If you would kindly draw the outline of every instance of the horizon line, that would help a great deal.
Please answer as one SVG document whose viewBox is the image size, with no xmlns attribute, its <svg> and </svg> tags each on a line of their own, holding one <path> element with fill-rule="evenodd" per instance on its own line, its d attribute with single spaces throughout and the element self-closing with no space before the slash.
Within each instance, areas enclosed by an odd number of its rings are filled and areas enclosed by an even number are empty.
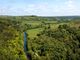
<svg viewBox="0 0 80 60">
<path fill-rule="evenodd" d="M 51 15 L 48 16 L 44 15 L 46 16 L 40 15 L 41 16 L 37 15 L 0 15 L 1 16 L 31 16 L 42 17 L 59 17 L 63 16 L 61 17 L 70 16 L 80 16 L 80 15 L 59 15 L 51 16 L 53 15 L 49 16 Z"/>
</svg>

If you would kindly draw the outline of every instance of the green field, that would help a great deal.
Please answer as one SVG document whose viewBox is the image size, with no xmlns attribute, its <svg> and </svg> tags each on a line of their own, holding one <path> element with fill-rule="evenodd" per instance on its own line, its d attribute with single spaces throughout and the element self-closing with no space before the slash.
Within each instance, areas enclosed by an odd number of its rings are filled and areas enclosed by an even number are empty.
<svg viewBox="0 0 80 60">
<path fill-rule="evenodd" d="M 27 30 L 27 32 L 30 38 L 37 37 L 37 34 L 41 32 L 41 30 L 42 32 L 44 28 L 42 27 L 43 28 L 38 28 Z M 68 24 L 70 23 L 58 23 L 55 21 L 47 21 L 44 23 L 50 23 L 48 24 L 46 24 L 45 27 L 49 27 L 47 26 L 50 25 L 51 29 L 55 29 L 54 30 L 58 28 L 59 25 Z M 30 22 L 32 21 L 27 21 L 27 23 L 33 25 L 31 26 L 35 26 L 40 25 L 41 22 L 40 21 L 36 21 Z"/>
<path fill-rule="evenodd" d="M 39 28 L 35 29 L 27 30 L 27 32 L 29 36 L 28 37 L 30 38 L 37 37 L 37 34 L 41 32 L 42 30 L 43 32 L 43 28 Z"/>
</svg>

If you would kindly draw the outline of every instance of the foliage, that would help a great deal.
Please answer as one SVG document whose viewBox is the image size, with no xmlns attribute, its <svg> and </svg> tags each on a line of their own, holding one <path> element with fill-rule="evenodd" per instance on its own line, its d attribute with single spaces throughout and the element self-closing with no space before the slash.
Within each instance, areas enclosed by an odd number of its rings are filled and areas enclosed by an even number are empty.
<svg viewBox="0 0 80 60">
<path fill-rule="evenodd" d="M 29 50 L 29 52 L 28 50 L 27 55 L 30 54 L 32 58 L 32 60 L 80 60 L 80 22 L 78 17 L 78 19 L 74 17 L 73 18 L 71 17 L 41 17 L 33 15 L 31 16 L 0 16 L 0 60 L 27 60 L 26 55 L 24 52 L 23 44 L 24 46 L 23 39 L 23 33 L 24 31 L 28 33 L 28 44 L 27 42 Z"/>
</svg>

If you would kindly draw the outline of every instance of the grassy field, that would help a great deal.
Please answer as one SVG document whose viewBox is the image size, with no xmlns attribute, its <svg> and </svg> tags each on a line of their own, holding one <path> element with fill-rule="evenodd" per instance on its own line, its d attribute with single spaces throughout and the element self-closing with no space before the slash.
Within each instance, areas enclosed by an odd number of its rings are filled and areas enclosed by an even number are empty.
<svg viewBox="0 0 80 60">
<path fill-rule="evenodd" d="M 29 38 L 33 38 L 38 36 L 36 36 L 39 32 L 43 31 L 43 28 L 37 28 L 33 29 L 27 30 L 27 32 L 29 36 Z M 67 24 L 69 23 L 58 23 L 54 21 L 46 21 L 46 23 L 50 23 L 49 24 L 51 28 L 51 29 L 55 29 L 60 25 Z M 35 25 L 36 26 L 42 23 L 39 21 L 27 21 L 27 23 L 32 25 L 33 27 Z M 48 26 L 48 24 L 46 25 L 44 26 Z M 25 23 L 26 25 L 26 22 Z"/>
<path fill-rule="evenodd" d="M 35 29 L 27 30 L 27 32 L 29 36 L 28 35 L 29 38 L 38 37 L 36 35 L 44 29 L 42 28 L 39 28 Z"/>
<path fill-rule="evenodd" d="M 43 31 L 43 28 L 34 28 L 36 29 L 31 29 L 27 30 L 27 32 L 29 36 L 29 38 L 32 38 L 37 37 L 37 34 L 42 31 Z M 55 29 L 60 25 L 67 24 L 69 23 L 57 23 L 57 21 L 47 21 L 44 23 L 50 23 L 45 25 L 46 26 L 50 25 L 51 29 Z M 28 23 L 26 24 L 31 24 L 32 26 L 36 26 L 41 24 L 41 21 L 27 21 L 23 23 L 25 24 Z"/>
<path fill-rule="evenodd" d="M 36 25 L 38 25 L 42 23 L 39 21 L 23 21 L 23 24 L 27 24 Z"/>
<path fill-rule="evenodd" d="M 74 22 L 76 23 L 72 22 L 68 22 L 70 23 L 64 22 L 58 23 L 58 21 L 45 21 L 44 19 L 45 24 L 46 23 L 45 27 L 48 27 L 50 25 L 51 30 L 52 29 L 56 29 L 59 25 L 67 24 L 71 26 L 78 27 L 80 26 L 80 24 L 77 24 L 80 22 Z M 28 29 L 27 32 L 29 36 L 29 38 L 32 38 L 37 37 L 37 34 L 42 31 L 43 31 L 44 27 L 37 27 L 39 28 Z M 40 25 L 44 23 L 41 23 L 44 21 L 23 21 L 22 24 L 25 25 L 23 24 L 28 24 L 34 27 L 35 25 L 35 27 Z"/>
</svg>

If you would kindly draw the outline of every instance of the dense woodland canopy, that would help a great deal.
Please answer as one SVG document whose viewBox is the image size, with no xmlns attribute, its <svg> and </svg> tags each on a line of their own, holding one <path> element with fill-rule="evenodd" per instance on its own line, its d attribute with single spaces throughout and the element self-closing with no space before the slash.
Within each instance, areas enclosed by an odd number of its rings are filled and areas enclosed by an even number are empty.
<svg viewBox="0 0 80 60">
<path fill-rule="evenodd" d="M 42 17 L 31 15 L 33 16 L 0 16 L 0 60 L 26 60 L 26 59 L 28 60 L 24 51 L 24 46 L 23 48 L 24 42 L 23 35 L 24 31 L 27 32 L 28 36 L 27 38 L 28 42 L 28 47 L 29 51 L 27 51 L 31 56 L 32 60 L 80 60 L 80 17 L 75 16 L 74 18 L 74 16 L 68 17 Z"/>
</svg>

